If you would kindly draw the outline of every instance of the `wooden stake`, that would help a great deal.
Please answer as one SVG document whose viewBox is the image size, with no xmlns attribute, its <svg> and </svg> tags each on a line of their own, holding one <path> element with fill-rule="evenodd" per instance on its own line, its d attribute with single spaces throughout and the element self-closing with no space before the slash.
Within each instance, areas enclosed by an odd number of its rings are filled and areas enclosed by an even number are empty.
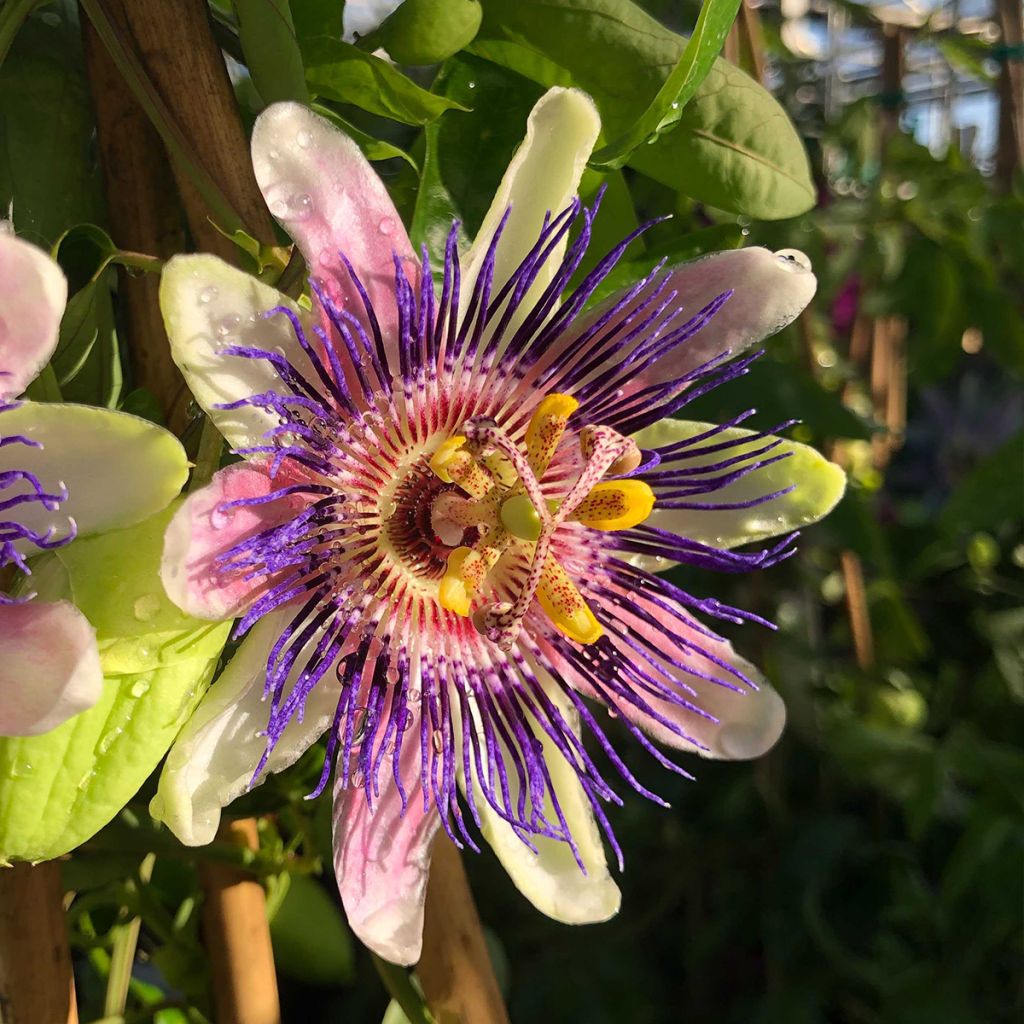
<svg viewBox="0 0 1024 1024">
<path fill-rule="evenodd" d="M 861 560 L 855 552 L 848 550 L 841 552 L 841 566 L 844 579 L 848 609 L 853 637 L 856 660 L 859 668 L 869 670 L 874 667 L 875 661 L 872 629 L 867 601 Z"/>
<path fill-rule="evenodd" d="M 211 963 L 217 1024 L 280 1024 L 281 1018 L 275 968 L 266 914 L 265 897 L 261 884 L 250 875 L 228 865 L 211 862 L 203 865 L 202 877 L 205 893 L 203 912 L 203 935 Z M 255 819 L 242 819 L 223 825 L 217 836 L 257 850 L 259 842 Z"/>
<path fill-rule="evenodd" d="M 73 974 L 68 942 L 59 864 L 51 861 L 35 865 L 20 863 L 8 868 L 0 868 L 0 1020 L 5 1024 L 78 1024 L 78 1016 Z"/>
<path fill-rule="evenodd" d="M 501 997 L 482 931 L 481 925 L 459 852 L 446 836 L 440 835 L 434 844 L 426 900 L 423 955 L 416 969 L 428 1004 L 437 1024 L 508 1024 L 509 1018 Z"/>
</svg>

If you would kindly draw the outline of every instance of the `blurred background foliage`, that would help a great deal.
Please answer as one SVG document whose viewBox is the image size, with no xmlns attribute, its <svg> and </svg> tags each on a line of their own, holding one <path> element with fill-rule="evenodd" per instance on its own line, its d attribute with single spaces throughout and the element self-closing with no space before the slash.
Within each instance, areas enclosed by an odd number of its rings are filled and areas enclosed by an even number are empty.
<svg viewBox="0 0 1024 1024">
<path fill-rule="evenodd" d="M 484 0 L 480 26 L 472 3 L 422 3 L 430 17 L 393 20 L 357 43 L 343 41 L 341 0 L 211 0 L 210 13 L 247 123 L 273 99 L 308 99 L 358 140 L 389 186 L 414 236 L 434 247 L 454 215 L 472 237 L 536 99 L 549 84 L 579 84 L 602 106 L 607 144 L 583 182 L 586 197 L 607 185 L 594 255 L 645 220 L 672 213 L 631 249 L 623 274 L 745 243 L 804 249 L 820 277 L 819 296 L 801 321 L 773 340 L 749 376 L 688 408 L 690 418 L 716 420 L 756 407 L 762 427 L 799 417 L 793 436 L 824 448 L 850 471 L 851 489 L 833 516 L 804 535 L 799 556 L 757 577 L 684 576 L 683 584 L 775 620 L 775 634 L 747 625 L 734 641 L 780 688 L 791 720 L 780 746 L 756 765 L 697 763 L 695 784 L 664 774 L 629 741 L 619 745 L 632 771 L 673 805 L 668 813 L 636 799 L 611 816 L 627 858 L 621 915 L 608 924 L 572 930 L 541 917 L 517 894 L 489 852 L 466 860 L 513 1021 L 655 1024 L 713 1019 L 730 1024 L 980 1024 L 1020 1020 L 1024 838 L 1024 387 L 1024 200 L 1019 161 L 997 124 L 1000 81 L 1022 54 L 1000 35 L 999 9 L 979 0 L 882 8 L 835 0 L 742 6 L 724 54 L 770 88 L 774 100 L 720 58 L 685 110 L 657 110 L 648 145 L 623 143 L 680 54 L 700 5 L 659 0 Z M 265 880 L 286 1021 L 380 1021 L 389 1002 L 368 956 L 349 936 L 334 896 L 327 801 L 304 802 L 319 772 L 318 751 L 238 802 L 231 811 L 262 816 L 259 853 L 221 845 L 185 851 L 145 813 L 152 779 L 126 811 L 64 864 L 83 1021 L 104 1017 L 111 963 L 128 918 L 142 918 L 126 1013 L 108 1020 L 200 1021 L 211 1015 L 207 959 L 199 940 L 200 871 L 205 861 L 245 862 Z M 159 404 L 128 370 L 77 10 L 71 2 L 7 4 L 0 11 L 0 199 L 22 235 L 56 248 L 74 291 L 54 367 L 65 395 L 161 418 Z M 279 272 L 264 251 L 240 238 L 268 274 Z M 412 66 L 372 55 L 381 45 Z"/>
</svg>

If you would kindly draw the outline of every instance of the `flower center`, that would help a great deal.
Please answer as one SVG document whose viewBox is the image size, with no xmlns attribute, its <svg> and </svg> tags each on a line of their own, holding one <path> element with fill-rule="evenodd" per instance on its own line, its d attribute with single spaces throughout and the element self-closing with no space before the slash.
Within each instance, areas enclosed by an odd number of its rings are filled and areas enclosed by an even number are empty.
<svg viewBox="0 0 1024 1024">
<path fill-rule="evenodd" d="M 603 631 L 587 603 L 554 554 L 553 542 L 560 527 L 569 520 L 602 531 L 629 529 L 644 521 L 653 509 L 654 496 L 647 484 L 633 479 L 603 479 L 635 470 L 641 459 L 636 443 L 606 426 L 587 426 L 578 433 L 582 469 L 560 501 L 546 498 L 540 485 L 578 403 L 568 395 L 550 394 L 540 404 L 528 424 L 522 451 L 492 419 L 472 418 L 436 449 L 428 464 L 438 479 L 457 488 L 437 494 L 431 506 L 431 531 L 452 547 L 437 595 L 442 606 L 460 615 L 471 616 L 477 630 L 503 650 L 511 650 L 535 596 L 556 627 L 570 638 L 586 645 L 601 637 Z M 528 567 L 506 599 L 471 606 L 478 592 L 504 555 L 518 553 Z M 476 538 L 467 544 L 466 530 L 475 529 Z"/>
</svg>

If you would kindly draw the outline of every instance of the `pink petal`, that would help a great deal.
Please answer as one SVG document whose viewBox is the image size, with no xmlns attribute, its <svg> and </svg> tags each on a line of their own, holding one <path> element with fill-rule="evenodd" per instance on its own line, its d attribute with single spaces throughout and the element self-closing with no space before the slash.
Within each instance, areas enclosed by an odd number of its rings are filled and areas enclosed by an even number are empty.
<svg viewBox="0 0 1024 1024">
<path fill-rule="evenodd" d="M 407 739 L 402 749 L 401 772 L 408 802 L 404 812 L 397 786 L 384 770 L 381 774 L 380 794 L 369 809 L 364 788 L 340 785 L 341 773 L 337 773 L 334 791 L 334 864 L 342 900 L 350 926 L 360 940 L 381 957 L 393 963 L 408 965 L 416 963 L 421 954 L 425 899 L 432 842 L 440 826 L 440 817 L 433 806 L 425 813 L 419 776 L 420 762 L 418 744 Z"/>
<path fill-rule="evenodd" d="M 776 692 L 752 665 L 737 655 L 728 641 L 710 638 L 689 613 L 672 614 L 636 593 L 626 595 L 630 604 L 615 610 L 615 616 L 632 637 L 645 637 L 662 656 L 652 655 L 655 665 L 609 631 L 609 638 L 626 660 L 682 697 L 700 711 L 692 710 L 637 689 L 640 697 L 658 715 L 679 729 L 682 735 L 650 713 L 625 700 L 618 699 L 618 710 L 658 741 L 672 747 L 693 750 L 705 757 L 728 760 L 749 760 L 763 755 L 776 744 L 785 726 L 785 706 Z M 564 661 L 548 644 L 541 644 L 564 678 L 586 696 L 597 697 L 587 678 Z M 630 609 L 630 605 L 659 624 L 651 625 Z M 690 671 L 670 664 L 673 660 L 686 666 Z M 711 657 L 695 652 L 696 647 Z"/>
<path fill-rule="evenodd" d="M 98 700 L 102 690 L 103 678 L 94 631 L 88 620 L 68 601 L 51 603 L 39 601 L 22 604 L 0 605 L 0 736 L 36 735 L 52 730 L 70 717 L 88 709 Z"/>
<path fill-rule="evenodd" d="M 344 252 L 369 296 L 385 340 L 394 347 L 399 326 L 394 295 L 394 255 L 405 261 L 410 280 L 418 278 L 418 261 L 401 220 L 384 185 L 355 143 L 346 135 L 301 104 L 279 102 L 267 108 L 257 120 L 252 137 L 252 157 L 256 177 L 271 212 L 299 246 L 312 276 L 322 283 L 332 301 L 365 322 L 363 304 L 338 253 Z M 388 351 L 398 372 L 397 347 Z"/>
<path fill-rule="evenodd" d="M 0 399 L 19 396 L 48 361 L 57 343 L 60 323 L 67 297 L 67 283 L 58 265 L 41 249 L 9 234 L 0 234 Z"/>
<path fill-rule="evenodd" d="M 218 556 L 254 534 L 291 519 L 309 499 L 302 495 L 292 495 L 260 504 L 224 509 L 225 503 L 264 496 L 287 485 L 282 473 L 271 481 L 266 463 L 248 462 L 230 466 L 216 473 L 208 485 L 188 497 L 175 514 L 166 531 L 160 577 L 171 600 L 189 614 L 205 619 L 221 619 L 238 615 L 271 581 L 269 577 L 246 579 L 241 571 L 221 572 L 218 565 Z"/>
</svg>

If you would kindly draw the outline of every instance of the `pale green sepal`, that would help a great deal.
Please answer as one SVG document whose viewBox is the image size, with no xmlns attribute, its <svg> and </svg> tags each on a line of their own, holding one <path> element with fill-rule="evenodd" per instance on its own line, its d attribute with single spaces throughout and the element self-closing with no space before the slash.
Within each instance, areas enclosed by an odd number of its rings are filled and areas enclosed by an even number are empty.
<svg viewBox="0 0 1024 1024">
<path fill-rule="evenodd" d="M 794 486 L 791 491 L 763 503 L 742 509 L 666 509 L 656 504 L 646 524 L 712 546 L 726 549 L 780 535 L 811 525 L 829 513 L 842 497 L 846 484 L 845 472 L 810 446 L 740 428 L 728 428 L 694 444 L 695 455 L 684 464 L 688 468 L 734 459 L 748 452 L 752 462 L 785 454 L 784 458 L 705 495 L 694 496 L 693 503 L 738 504 Z M 675 420 L 662 420 L 632 436 L 643 450 L 675 444 L 715 429 L 712 424 Z M 723 450 L 717 446 L 750 437 L 750 442 Z M 720 472 L 723 476 L 741 469 L 744 463 L 736 462 Z M 753 454 L 776 440 L 780 443 L 762 455 Z M 700 449 L 714 446 L 719 450 L 701 455 Z M 651 566 L 662 570 L 665 565 Z"/>
<path fill-rule="evenodd" d="M 25 436 L 38 444 L 39 448 L 20 445 L 0 449 L 0 471 L 18 469 L 34 472 L 46 488 L 58 492 L 64 484 L 68 496 L 53 510 L 35 502 L 20 506 L 18 522 L 39 531 L 52 527 L 57 537 L 67 535 L 69 518 L 75 520 L 78 538 L 138 524 L 157 513 L 178 495 L 188 476 L 189 463 L 181 443 L 169 431 L 126 412 L 69 404 L 27 402 L 4 413 L 4 434 Z"/>
<path fill-rule="evenodd" d="M 135 527 L 74 544 L 49 564 L 63 566 L 67 574 L 42 566 L 33 579 L 45 585 L 47 599 L 58 595 L 62 579 L 98 632 L 105 678 L 104 691 L 96 705 L 42 736 L 0 739 L 0 861 L 52 859 L 74 848 L 94 835 L 127 803 L 156 766 L 208 687 L 231 623 L 213 624 L 185 617 L 164 597 L 158 582 L 160 542 L 173 507 Z M 135 610 L 140 599 L 148 616 L 140 619 Z"/>
</svg>

